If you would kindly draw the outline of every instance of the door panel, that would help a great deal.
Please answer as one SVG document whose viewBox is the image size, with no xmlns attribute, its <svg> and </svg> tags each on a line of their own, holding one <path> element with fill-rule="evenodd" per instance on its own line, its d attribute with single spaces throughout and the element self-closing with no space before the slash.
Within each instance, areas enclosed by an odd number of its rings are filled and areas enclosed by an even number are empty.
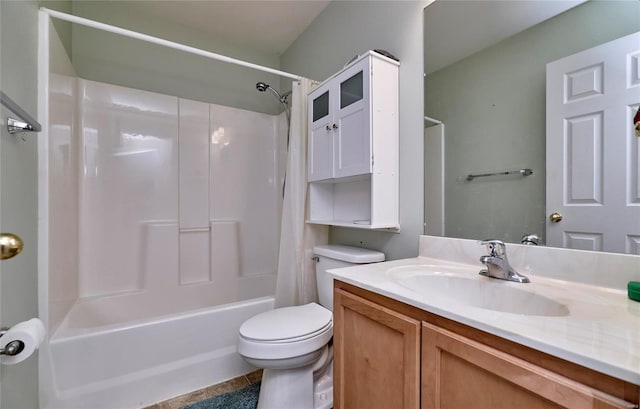
<svg viewBox="0 0 640 409">
<path fill-rule="evenodd" d="M 335 163 L 335 173 L 336 177 L 342 177 L 356 175 L 370 172 L 370 148 L 369 135 L 362 132 L 365 127 L 366 115 L 365 108 L 361 108 L 339 117 L 338 126 L 336 137 L 336 150 L 334 159 Z"/>
<path fill-rule="evenodd" d="M 325 128 L 329 125 L 329 121 L 316 124 L 311 128 L 309 136 L 309 152 L 308 177 L 308 181 L 312 181 L 328 179 L 333 177 L 333 133 Z"/>
<path fill-rule="evenodd" d="M 460 408 L 493 409 L 529 408 L 546 409 L 568 408 L 573 409 L 632 409 L 635 405 L 617 398 L 508 354 L 460 335 L 427 323 L 423 323 L 422 336 L 422 409 L 456 409 Z"/>
<path fill-rule="evenodd" d="M 569 248 L 639 254 L 638 238 L 640 234 L 640 190 L 638 158 L 639 154 L 638 139 L 634 134 L 632 120 L 640 102 L 640 83 L 637 64 L 640 56 L 640 33 L 636 33 L 547 64 L 547 216 L 556 211 L 563 216 L 561 221 L 556 223 L 547 219 L 547 244 Z"/>
<path fill-rule="evenodd" d="M 336 80 L 339 85 L 339 97 L 336 102 L 334 120 L 336 126 L 334 138 L 334 177 L 344 177 L 369 173 L 372 172 L 370 120 L 369 114 L 370 94 L 370 72 L 369 59 L 365 59 L 341 74 Z"/>
<path fill-rule="evenodd" d="M 334 408 L 339 409 L 385 409 L 394 408 L 415 409 L 419 408 L 420 356 L 420 322 L 416 320 L 337 288 L 334 293 L 334 335 Z"/>
<path fill-rule="evenodd" d="M 567 145 L 565 160 L 567 164 L 565 191 L 565 200 L 568 205 L 589 204 L 603 204 L 602 191 L 604 182 L 603 177 L 603 134 L 602 130 L 603 112 L 566 119 L 565 133 L 564 137 Z"/>
<path fill-rule="evenodd" d="M 310 96 L 309 111 L 308 117 L 312 124 L 309 133 L 308 160 L 308 181 L 313 181 L 333 178 L 333 148 L 334 146 L 332 124 L 332 109 L 330 101 L 331 91 L 327 86 L 323 86 L 314 91 Z"/>
</svg>

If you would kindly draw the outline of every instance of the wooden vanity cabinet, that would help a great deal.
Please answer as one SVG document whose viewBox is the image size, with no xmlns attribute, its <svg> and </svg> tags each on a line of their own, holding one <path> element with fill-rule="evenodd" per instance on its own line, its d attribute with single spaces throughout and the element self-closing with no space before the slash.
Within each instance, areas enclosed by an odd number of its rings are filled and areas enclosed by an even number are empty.
<svg viewBox="0 0 640 409">
<path fill-rule="evenodd" d="M 388 298 L 336 280 L 334 296 L 334 409 L 399 409 L 403 408 L 442 409 L 536 409 L 559 408 L 582 409 L 636 409 L 640 398 L 640 387 L 467 326 Z"/>
<path fill-rule="evenodd" d="M 535 408 L 543 409 L 562 408 L 571 408 L 630 409 L 636 406 L 531 363 L 436 326 L 423 322 L 422 343 L 422 409 L 451 408 L 485 408 L 490 409 Z"/>
<path fill-rule="evenodd" d="M 421 322 L 337 288 L 334 293 L 334 408 L 364 409 L 383 408 L 397 408 L 418 409 L 420 402 L 420 338 Z"/>
</svg>

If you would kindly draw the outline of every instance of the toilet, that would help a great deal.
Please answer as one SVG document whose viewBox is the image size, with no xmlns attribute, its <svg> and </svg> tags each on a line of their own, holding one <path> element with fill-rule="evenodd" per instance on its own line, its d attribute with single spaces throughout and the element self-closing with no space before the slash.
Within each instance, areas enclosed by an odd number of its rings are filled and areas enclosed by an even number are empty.
<svg viewBox="0 0 640 409">
<path fill-rule="evenodd" d="M 264 369 L 257 409 L 287 409 L 296 408 L 330 409 L 333 405 L 333 352 L 330 343 L 333 333 L 333 279 L 326 271 L 331 269 L 384 261 L 384 253 L 361 248 L 338 245 L 323 245 L 314 247 L 313 251 L 319 260 L 316 266 L 316 279 L 319 303 L 311 303 L 304 305 L 274 309 L 257 315 L 244 322 L 240 328 L 237 347 L 239 354 L 251 365 Z"/>
</svg>

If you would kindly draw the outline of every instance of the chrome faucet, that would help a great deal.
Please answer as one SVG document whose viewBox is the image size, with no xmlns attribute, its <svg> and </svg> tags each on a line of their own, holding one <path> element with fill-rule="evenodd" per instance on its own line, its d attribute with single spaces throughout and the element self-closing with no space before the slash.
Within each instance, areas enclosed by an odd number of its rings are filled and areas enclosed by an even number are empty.
<svg viewBox="0 0 640 409">
<path fill-rule="evenodd" d="M 541 242 L 540 236 L 536 234 L 526 234 L 522 236 L 520 243 L 526 245 L 539 245 Z"/>
<path fill-rule="evenodd" d="M 521 275 L 514 269 L 510 265 L 506 253 L 506 247 L 503 241 L 497 240 L 484 240 L 478 242 L 481 244 L 486 245 L 489 255 L 482 256 L 479 261 L 488 267 L 480 271 L 479 274 L 484 276 L 506 280 L 521 283 L 528 283 L 531 281 L 525 276 Z"/>
</svg>

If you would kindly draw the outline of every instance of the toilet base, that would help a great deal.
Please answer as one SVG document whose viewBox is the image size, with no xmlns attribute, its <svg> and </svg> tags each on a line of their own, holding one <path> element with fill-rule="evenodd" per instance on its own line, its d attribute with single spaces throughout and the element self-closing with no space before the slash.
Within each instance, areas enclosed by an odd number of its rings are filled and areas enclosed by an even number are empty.
<svg viewBox="0 0 640 409">
<path fill-rule="evenodd" d="M 333 356 L 329 348 L 325 347 L 322 358 L 316 363 L 299 368 L 287 369 L 264 369 L 258 401 L 257 409 L 331 409 L 333 404 Z"/>
<path fill-rule="evenodd" d="M 329 373 L 321 376 L 319 380 L 315 382 L 314 387 L 314 409 L 331 409 L 333 406 L 333 362 L 331 361 L 329 368 Z"/>
</svg>

